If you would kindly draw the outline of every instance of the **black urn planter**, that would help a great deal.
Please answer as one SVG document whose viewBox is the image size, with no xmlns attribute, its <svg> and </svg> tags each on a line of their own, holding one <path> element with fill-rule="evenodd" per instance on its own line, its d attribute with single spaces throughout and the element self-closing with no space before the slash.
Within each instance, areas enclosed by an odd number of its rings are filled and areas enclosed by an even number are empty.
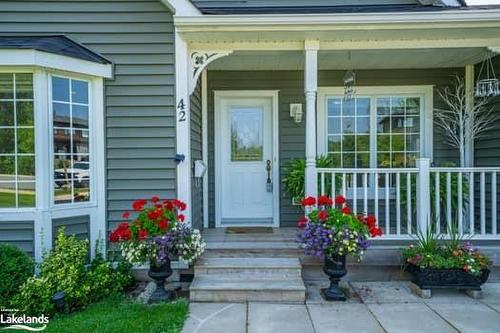
<svg viewBox="0 0 500 333">
<path fill-rule="evenodd" d="M 405 266 L 405 270 L 412 276 L 412 282 L 422 289 L 442 289 L 449 288 L 463 290 L 481 290 L 481 285 L 487 281 L 490 271 L 489 269 L 483 269 L 479 275 L 472 275 L 460 269 L 443 269 L 423 268 L 410 264 Z"/>
<path fill-rule="evenodd" d="M 167 258 L 166 262 L 160 265 L 156 264 L 154 261 L 151 261 L 150 268 L 148 272 L 148 276 L 155 281 L 156 288 L 149 300 L 149 303 L 153 303 L 164 302 L 172 300 L 176 297 L 173 292 L 165 289 L 165 282 L 168 277 L 172 275 L 172 272 L 170 259 Z"/>
<path fill-rule="evenodd" d="M 330 286 L 322 291 L 325 300 L 330 301 L 346 301 L 346 297 L 344 293 L 339 286 L 339 283 L 342 277 L 343 277 L 347 274 L 346 265 L 346 256 L 339 256 L 334 258 L 330 258 L 325 255 L 325 260 L 323 270 L 326 275 L 328 275 L 330 282 Z"/>
</svg>

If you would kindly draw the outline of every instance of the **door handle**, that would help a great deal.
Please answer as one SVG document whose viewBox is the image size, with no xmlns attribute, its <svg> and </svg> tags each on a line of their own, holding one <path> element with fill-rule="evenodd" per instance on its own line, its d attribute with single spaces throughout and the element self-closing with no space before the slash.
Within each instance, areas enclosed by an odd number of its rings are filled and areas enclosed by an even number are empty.
<svg viewBox="0 0 500 333">
<path fill-rule="evenodd" d="M 273 190 L 273 186 L 271 178 L 271 172 L 272 168 L 271 164 L 271 160 L 267 160 L 266 163 L 267 178 L 266 185 L 266 191 L 268 192 L 272 192 Z"/>
</svg>

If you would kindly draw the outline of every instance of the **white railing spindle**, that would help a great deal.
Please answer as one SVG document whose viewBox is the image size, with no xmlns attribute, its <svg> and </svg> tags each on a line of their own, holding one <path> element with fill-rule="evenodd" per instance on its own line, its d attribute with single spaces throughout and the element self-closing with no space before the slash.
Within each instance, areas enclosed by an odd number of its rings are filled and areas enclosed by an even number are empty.
<svg viewBox="0 0 500 333">
<path fill-rule="evenodd" d="M 399 235 L 401 234 L 401 206 L 400 187 L 401 186 L 400 179 L 400 174 L 398 171 L 396 174 L 396 234 Z"/>
<path fill-rule="evenodd" d="M 406 193 L 407 201 L 407 234 L 412 234 L 412 207 L 411 188 L 411 173 L 407 173 L 407 195 Z"/>
<path fill-rule="evenodd" d="M 456 174 L 458 179 L 457 188 L 458 195 L 457 197 L 457 201 L 458 213 L 457 211 L 458 217 L 458 230 L 459 234 L 463 234 L 463 192 L 462 194 L 463 188 L 463 184 L 462 173 L 460 172 Z"/>
<path fill-rule="evenodd" d="M 469 174 L 469 208 L 468 206 L 469 212 L 469 219 L 470 229 L 469 234 L 472 235 L 475 233 L 474 212 L 474 172 L 471 171 Z"/>
<path fill-rule="evenodd" d="M 450 229 L 451 224 L 452 226 L 452 203 L 451 196 L 452 198 L 451 187 L 451 172 L 447 172 L 446 177 L 446 202 L 447 210 L 446 214 L 447 220 L 447 227 L 446 231 L 447 233 Z"/>
<path fill-rule="evenodd" d="M 386 234 L 390 234 L 390 213 L 389 188 L 389 173 L 385 173 L 385 230 Z"/>
<path fill-rule="evenodd" d="M 486 232 L 486 215 L 485 210 L 486 212 L 485 197 L 485 172 L 481 172 L 480 175 L 480 220 L 481 226 L 480 224 L 481 233 L 483 236 Z"/>
<path fill-rule="evenodd" d="M 491 202 L 492 202 L 491 206 L 492 234 L 495 235 L 497 234 L 497 173 L 492 171 L 491 176 Z"/>
<path fill-rule="evenodd" d="M 364 196 L 363 200 L 364 204 L 364 214 L 368 214 L 368 173 L 364 172 L 366 173 L 363 173 L 363 178 Z"/>
<path fill-rule="evenodd" d="M 440 173 L 436 171 L 435 176 L 435 203 L 436 229 L 436 233 L 440 233 L 441 226 L 441 222 L 440 201 Z"/>
</svg>

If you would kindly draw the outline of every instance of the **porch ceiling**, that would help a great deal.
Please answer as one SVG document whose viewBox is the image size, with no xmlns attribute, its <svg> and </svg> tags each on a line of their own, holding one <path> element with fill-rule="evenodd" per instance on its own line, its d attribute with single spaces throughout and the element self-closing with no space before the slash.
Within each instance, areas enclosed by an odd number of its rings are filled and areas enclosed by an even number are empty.
<svg viewBox="0 0 500 333">
<path fill-rule="evenodd" d="M 487 48 L 437 48 L 435 49 L 416 49 L 384 50 L 322 51 L 318 52 L 318 65 L 320 70 L 373 69 L 386 69 L 405 68 L 409 69 L 424 68 L 445 68 L 462 67 L 468 64 L 474 64 L 481 61 L 487 54 Z M 304 70 L 304 54 L 300 51 L 236 51 L 230 55 L 216 60 L 208 66 L 209 70 Z"/>
</svg>

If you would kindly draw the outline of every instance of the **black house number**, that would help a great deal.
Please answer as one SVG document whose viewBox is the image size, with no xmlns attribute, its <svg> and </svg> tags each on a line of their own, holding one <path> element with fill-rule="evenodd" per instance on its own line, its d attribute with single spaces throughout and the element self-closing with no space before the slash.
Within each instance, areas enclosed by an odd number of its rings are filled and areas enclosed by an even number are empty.
<svg viewBox="0 0 500 333">
<path fill-rule="evenodd" d="M 178 104 L 177 106 L 178 114 L 178 121 L 181 122 L 186 121 L 186 106 L 184 102 L 184 99 L 181 99 Z"/>
</svg>

